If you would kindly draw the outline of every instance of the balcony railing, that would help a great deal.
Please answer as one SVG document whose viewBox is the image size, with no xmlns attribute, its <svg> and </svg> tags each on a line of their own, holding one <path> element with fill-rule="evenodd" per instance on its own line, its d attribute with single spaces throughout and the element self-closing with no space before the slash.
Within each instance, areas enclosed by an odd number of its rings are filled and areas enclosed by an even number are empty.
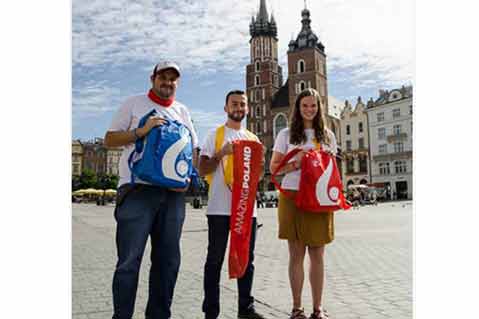
<svg viewBox="0 0 479 319">
<path fill-rule="evenodd" d="M 403 141 L 407 139 L 407 133 L 403 132 L 402 133 L 396 134 L 391 135 L 387 136 L 387 139 L 388 143 L 391 143 L 399 141 Z"/>
<path fill-rule="evenodd" d="M 373 156 L 373 160 L 376 161 L 388 161 L 404 159 L 408 159 L 412 158 L 412 151 L 404 151 L 402 152 L 390 153 L 377 155 Z"/>
</svg>

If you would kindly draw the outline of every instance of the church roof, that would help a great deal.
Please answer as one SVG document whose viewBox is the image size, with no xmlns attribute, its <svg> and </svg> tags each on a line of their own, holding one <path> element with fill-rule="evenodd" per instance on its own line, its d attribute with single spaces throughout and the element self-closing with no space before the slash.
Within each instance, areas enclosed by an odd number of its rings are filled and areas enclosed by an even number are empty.
<svg viewBox="0 0 479 319">
<path fill-rule="evenodd" d="M 288 107 L 289 105 L 289 80 L 287 80 L 285 84 L 277 91 L 273 97 L 272 102 L 272 108 L 284 107 Z"/>
</svg>

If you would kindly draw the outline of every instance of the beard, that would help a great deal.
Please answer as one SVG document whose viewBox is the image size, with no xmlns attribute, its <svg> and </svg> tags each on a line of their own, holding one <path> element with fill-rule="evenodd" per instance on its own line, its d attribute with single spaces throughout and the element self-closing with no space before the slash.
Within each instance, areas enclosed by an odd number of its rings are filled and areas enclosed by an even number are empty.
<svg viewBox="0 0 479 319">
<path fill-rule="evenodd" d="M 232 113 L 228 113 L 228 118 L 232 120 L 237 122 L 241 122 L 244 118 L 246 114 L 244 113 L 246 112 L 230 112 Z"/>
<path fill-rule="evenodd" d="M 174 95 L 175 91 L 173 87 L 171 86 L 165 85 L 161 85 L 157 91 L 159 97 L 162 98 L 166 99 L 170 98 Z"/>
</svg>

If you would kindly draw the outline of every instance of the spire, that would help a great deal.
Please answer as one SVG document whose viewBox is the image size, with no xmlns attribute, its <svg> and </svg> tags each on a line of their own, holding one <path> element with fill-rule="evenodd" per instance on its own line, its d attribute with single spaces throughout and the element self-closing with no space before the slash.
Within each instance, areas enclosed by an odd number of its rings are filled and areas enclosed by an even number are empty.
<svg viewBox="0 0 479 319">
<path fill-rule="evenodd" d="M 257 20 L 261 20 L 265 22 L 269 21 L 268 20 L 268 15 L 266 5 L 266 0 L 261 0 L 260 3 L 260 8 L 258 13 L 258 17 Z"/>
<path fill-rule="evenodd" d="M 301 15 L 302 19 L 301 20 L 302 26 L 301 30 L 296 39 L 294 43 L 290 43 L 289 47 L 290 51 L 299 50 L 305 48 L 316 48 L 323 52 L 324 52 L 324 46 L 319 40 L 318 36 L 312 31 L 311 26 L 310 12 L 307 8 L 306 0 L 304 0 L 305 8 L 302 10 Z"/>
<path fill-rule="evenodd" d="M 260 0 L 260 5 L 259 10 L 256 16 L 256 20 L 252 19 L 252 21 L 250 24 L 250 34 L 252 37 L 264 35 L 262 36 L 269 36 L 277 38 L 277 30 L 276 23 L 272 14 L 270 20 L 267 11 L 266 0 Z"/>
</svg>

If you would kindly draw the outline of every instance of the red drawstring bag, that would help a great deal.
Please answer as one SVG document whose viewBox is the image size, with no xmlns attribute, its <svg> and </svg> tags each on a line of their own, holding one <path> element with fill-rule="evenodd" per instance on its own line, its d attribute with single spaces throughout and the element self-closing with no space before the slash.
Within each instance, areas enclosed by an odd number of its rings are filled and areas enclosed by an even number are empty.
<svg viewBox="0 0 479 319">
<path fill-rule="evenodd" d="M 247 140 L 238 140 L 233 142 L 233 157 L 234 161 L 233 168 L 232 200 L 231 207 L 230 230 L 229 271 L 229 278 L 241 278 L 244 274 L 248 264 L 252 222 L 258 182 L 261 174 L 261 165 L 263 157 L 263 146 L 259 142 Z"/>
<path fill-rule="evenodd" d="M 302 210 L 315 213 L 328 212 L 335 211 L 341 209 L 347 210 L 352 206 L 347 203 L 342 191 L 343 187 L 335 157 L 324 151 L 312 149 L 305 153 L 301 163 L 301 171 L 299 189 L 295 198 L 292 193 L 282 188 L 275 178 L 280 169 L 284 167 L 295 155 L 301 151 L 301 148 L 296 148 L 285 155 L 281 162 L 273 173 L 271 179 L 277 188 L 287 197 L 294 200 L 297 207 Z"/>
</svg>

